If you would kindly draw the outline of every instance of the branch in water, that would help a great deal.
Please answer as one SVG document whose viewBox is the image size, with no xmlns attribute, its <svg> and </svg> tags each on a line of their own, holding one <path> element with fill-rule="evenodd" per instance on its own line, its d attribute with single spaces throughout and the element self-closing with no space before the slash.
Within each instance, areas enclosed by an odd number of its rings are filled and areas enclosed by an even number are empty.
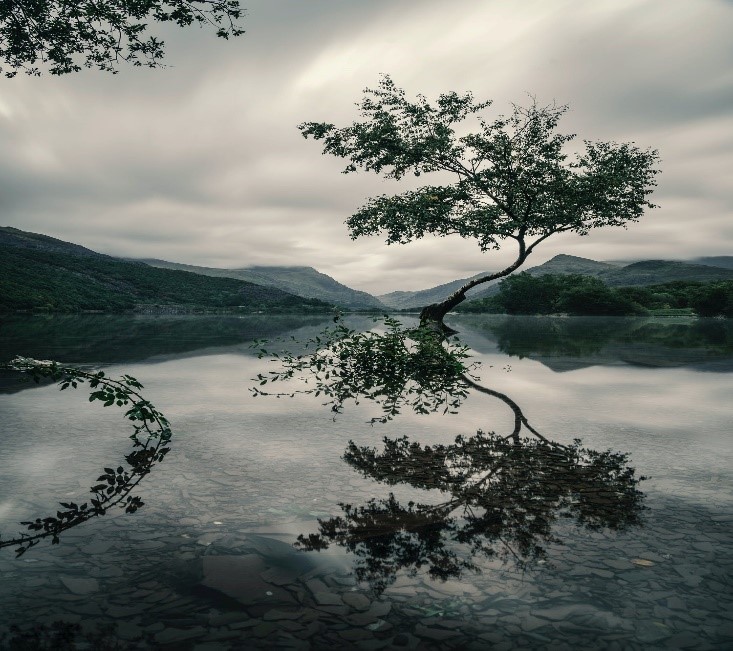
<svg viewBox="0 0 733 651">
<path fill-rule="evenodd" d="M 130 495 L 156 463 L 161 462 L 169 451 L 172 434 L 169 422 L 139 391 L 144 387 L 132 376 L 124 375 L 118 380 L 107 378 L 102 371 L 92 372 L 69 366 L 63 366 L 53 361 L 17 357 L 2 367 L 30 374 L 36 383 L 45 378 L 53 380 L 64 390 L 70 387 L 75 389 L 87 382 L 91 390 L 89 401 L 101 401 L 105 407 L 111 406 L 128 407 L 124 417 L 133 423 L 133 451 L 125 456 L 125 466 L 106 467 L 90 490 L 93 496 L 88 503 L 60 502 L 61 509 L 55 515 L 22 522 L 31 533 L 21 533 L 16 537 L 6 540 L 0 539 L 0 548 L 15 545 L 19 545 L 15 550 L 18 557 L 45 538 L 50 537 L 53 544 L 58 544 L 60 534 L 95 517 L 102 516 L 111 508 L 118 507 L 132 514 L 144 504 L 139 496 Z"/>
</svg>

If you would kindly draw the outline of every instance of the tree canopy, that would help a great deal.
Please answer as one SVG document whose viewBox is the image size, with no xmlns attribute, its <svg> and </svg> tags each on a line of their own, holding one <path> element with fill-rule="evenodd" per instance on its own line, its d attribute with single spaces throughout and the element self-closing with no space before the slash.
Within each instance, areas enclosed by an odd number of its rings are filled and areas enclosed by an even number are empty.
<svg viewBox="0 0 733 651">
<path fill-rule="evenodd" d="M 330 123 L 306 122 L 298 126 L 303 136 L 324 141 L 323 152 L 348 160 L 344 174 L 363 169 L 397 181 L 407 174 L 451 173 L 455 182 L 427 185 L 395 195 L 383 195 L 370 199 L 346 221 L 352 238 L 385 233 L 387 244 L 405 244 L 428 235 L 455 235 L 476 239 L 481 250 L 499 249 L 505 240 L 514 240 L 519 248 L 516 261 L 502 272 L 479 278 L 460 288 L 433 316 L 439 318 L 464 299 L 467 288 L 510 273 L 520 267 L 536 246 L 555 233 L 572 232 L 585 236 L 594 228 L 625 225 L 640 218 L 646 208 L 656 207 L 647 200 L 655 185 L 657 150 L 641 149 L 630 143 L 584 141 L 584 150 L 572 155 L 566 150 L 576 135 L 557 132 L 558 124 L 568 106 L 514 106 L 512 113 L 489 121 L 481 115 L 492 101 L 475 102 L 472 94 L 444 93 L 433 104 L 420 94 L 414 102 L 385 74 L 376 89 L 366 89 L 358 107 L 363 120 L 341 129 Z M 479 130 L 462 136 L 462 123 L 473 116 Z"/>
<path fill-rule="evenodd" d="M 116 73 L 119 62 L 129 62 L 136 66 L 160 67 L 164 56 L 164 42 L 148 34 L 149 22 L 169 22 L 181 27 L 194 25 L 214 27 L 217 37 L 227 38 L 244 34 L 237 22 L 244 14 L 237 0 L 79 0 L 72 2 L 61 0 L 7 0 L 0 3 L 0 61 L 4 64 L 0 69 L 7 77 L 14 77 L 20 69 L 31 75 L 41 75 L 40 63 L 52 74 L 59 75 L 80 71 L 82 66 Z"/>
</svg>

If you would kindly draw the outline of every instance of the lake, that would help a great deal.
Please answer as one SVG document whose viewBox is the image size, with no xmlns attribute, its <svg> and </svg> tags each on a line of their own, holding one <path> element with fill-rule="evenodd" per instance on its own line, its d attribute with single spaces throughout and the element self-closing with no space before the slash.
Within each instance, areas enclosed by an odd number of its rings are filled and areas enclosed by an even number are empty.
<svg viewBox="0 0 733 651">
<path fill-rule="evenodd" d="M 716 319 L 506 317 L 499 315 L 452 316 L 447 320 L 474 354 L 482 384 L 510 397 L 537 431 L 566 450 L 579 437 L 587 449 L 623 451 L 642 480 L 639 513 L 605 513 L 598 526 L 588 526 L 595 514 L 561 511 L 554 493 L 523 496 L 522 480 L 490 523 L 464 509 L 457 517 L 441 505 L 422 510 L 434 519 L 419 528 L 421 549 L 399 527 L 384 537 L 384 508 L 409 519 L 420 506 L 446 504 L 446 490 L 434 487 L 429 463 L 402 482 L 403 467 L 377 477 L 343 460 L 348 443 L 382 449 L 385 438 L 419 443 L 422 456 L 463 436 L 475 444 L 477 431 L 510 434 L 515 414 L 501 401 L 473 391 L 456 414 L 420 416 L 405 412 L 387 424 L 368 423 L 380 411 L 371 403 L 350 404 L 335 419 L 319 397 L 297 394 L 294 398 L 256 397 L 249 392 L 255 376 L 272 368 L 250 345 L 255 338 L 310 338 L 331 322 L 317 317 L 173 317 L 89 315 L 6 317 L 0 322 L 0 361 L 19 355 L 103 369 L 108 376 L 133 375 L 145 385 L 144 395 L 170 419 L 174 432 L 172 452 L 139 486 L 145 506 L 134 515 L 113 512 L 62 534 L 59 546 L 44 541 L 16 560 L 12 548 L 0 549 L 0 639 L 53 639 L 52 623 L 62 621 L 80 648 L 266 649 L 721 649 L 733 647 L 733 323 Z M 6 539 L 22 529 L 17 522 L 55 513 L 57 501 L 84 501 L 102 468 L 119 464 L 128 450 L 130 430 L 120 411 L 89 403 L 87 389 L 59 392 L 56 386 L 21 383 L 14 373 L 0 375 L 0 531 Z M 296 549 L 296 539 L 319 533 L 319 520 L 358 533 L 319 552 Z M 550 536 L 536 516 L 530 532 L 525 515 L 540 501 Z M 355 315 L 348 324 L 357 329 L 373 328 L 371 319 Z M 567 489 L 577 503 L 586 488 L 581 485 Z M 491 537 L 474 525 L 493 526 Z"/>
</svg>

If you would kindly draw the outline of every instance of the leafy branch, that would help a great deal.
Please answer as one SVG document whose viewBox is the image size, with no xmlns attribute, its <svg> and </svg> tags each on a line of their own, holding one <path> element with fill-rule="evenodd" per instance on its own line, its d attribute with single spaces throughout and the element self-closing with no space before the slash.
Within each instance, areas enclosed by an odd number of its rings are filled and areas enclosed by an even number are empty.
<svg viewBox="0 0 733 651">
<path fill-rule="evenodd" d="M 75 389 L 86 382 L 90 389 L 89 402 L 100 401 L 105 406 L 129 407 L 124 414 L 126 419 L 132 422 L 133 432 L 131 436 L 133 450 L 125 456 L 125 465 L 106 467 L 90 490 L 93 497 L 80 505 L 73 502 L 60 502 L 62 509 L 47 517 L 21 522 L 30 533 L 21 532 L 17 537 L 5 540 L 0 537 L 0 548 L 17 544 L 15 551 L 18 557 L 45 538 L 51 537 L 52 544 L 58 544 L 62 532 L 98 516 L 103 516 L 110 508 L 118 507 L 132 514 L 144 504 L 140 497 L 131 494 L 156 463 L 161 462 L 169 451 L 172 434 L 169 421 L 139 392 L 144 386 L 132 376 L 124 375 L 118 380 L 107 378 L 102 371 L 92 372 L 69 366 L 63 366 L 54 361 L 17 357 L 2 367 L 27 373 L 38 383 L 45 378 L 56 382 L 62 391 L 70 387 Z"/>
<path fill-rule="evenodd" d="M 14 77 L 20 69 L 31 75 L 40 76 L 39 63 L 47 66 L 49 74 L 60 75 L 81 71 L 82 66 L 116 74 L 119 62 L 128 62 L 135 66 L 160 67 L 165 52 L 163 40 L 147 34 L 150 22 L 170 23 L 183 28 L 195 25 L 214 29 L 217 37 L 226 39 L 244 34 L 239 22 L 245 13 L 237 0 L 119 0 L 103 2 L 96 0 L 78 0 L 71 2 L 56 0 L 4 0 L 0 5 L 0 59 L 7 67 L 0 69 L 7 77 Z"/>
</svg>

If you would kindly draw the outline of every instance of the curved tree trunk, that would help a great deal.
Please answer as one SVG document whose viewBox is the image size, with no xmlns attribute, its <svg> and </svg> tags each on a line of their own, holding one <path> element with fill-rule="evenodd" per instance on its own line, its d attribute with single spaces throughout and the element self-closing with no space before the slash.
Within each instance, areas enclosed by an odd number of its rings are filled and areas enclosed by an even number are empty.
<svg viewBox="0 0 733 651">
<path fill-rule="evenodd" d="M 520 241 L 520 254 L 513 264 L 501 271 L 467 282 L 442 302 L 431 304 L 421 309 L 420 318 L 421 325 L 439 329 L 447 335 L 455 332 L 443 323 L 445 315 L 466 299 L 466 292 L 474 287 L 487 282 L 508 276 L 523 264 L 531 251 L 525 249 L 524 243 Z"/>
</svg>

